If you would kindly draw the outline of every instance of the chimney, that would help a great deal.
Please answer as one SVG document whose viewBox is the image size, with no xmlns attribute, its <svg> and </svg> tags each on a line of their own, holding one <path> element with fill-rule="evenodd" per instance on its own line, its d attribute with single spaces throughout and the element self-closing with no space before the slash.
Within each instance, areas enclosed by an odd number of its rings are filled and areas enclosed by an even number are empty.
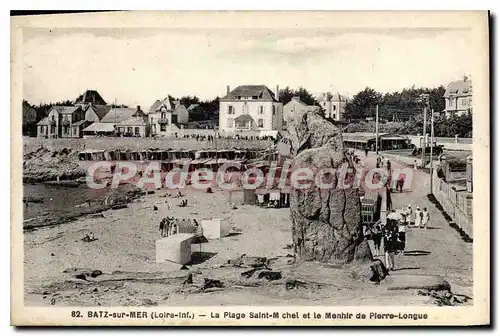
<svg viewBox="0 0 500 336">
<path fill-rule="evenodd" d="M 228 95 L 230 92 L 230 86 L 228 85 L 226 86 L 227 92 Z"/>
<path fill-rule="evenodd" d="M 137 111 L 140 111 L 141 110 L 140 105 L 137 105 Z"/>
<path fill-rule="evenodd" d="M 276 100 L 279 101 L 279 97 L 280 99 L 279 94 L 279 85 L 276 85 L 276 93 L 275 91 Z"/>
</svg>

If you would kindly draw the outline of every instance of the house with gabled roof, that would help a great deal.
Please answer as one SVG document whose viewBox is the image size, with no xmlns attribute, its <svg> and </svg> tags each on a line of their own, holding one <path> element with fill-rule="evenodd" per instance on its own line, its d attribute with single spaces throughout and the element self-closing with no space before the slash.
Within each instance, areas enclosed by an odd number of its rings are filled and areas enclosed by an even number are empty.
<svg viewBox="0 0 500 336">
<path fill-rule="evenodd" d="M 228 85 L 226 95 L 219 100 L 219 132 L 223 134 L 249 130 L 264 131 L 282 130 L 283 115 L 283 104 L 279 102 L 279 86 L 276 87 L 276 92 L 272 92 L 266 85 L 241 85 L 232 90 Z"/>
<path fill-rule="evenodd" d="M 138 105 L 137 108 L 111 108 L 107 114 L 98 122 L 94 123 L 83 130 L 85 136 L 115 135 L 122 136 L 134 136 L 145 137 L 149 135 L 149 126 L 146 113 Z"/>
<path fill-rule="evenodd" d="M 145 137 L 149 136 L 150 130 L 150 126 L 148 122 L 148 115 L 141 110 L 140 106 L 137 106 L 137 108 L 132 115 L 128 118 L 116 124 L 117 135 L 122 136 Z"/>
<path fill-rule="evenodd" d="M 110 105 L 95 105 L 91 103 L 86 106 L 87 107 L 85 111 L 85 120 L 89 121 L 90 122 L 98 122 L 103 119 L 112 108 Z"/>
<path fill-rule="evenodd" d="M 473 96 L 472 82 L 468 76 L 464 76 L 462 80 L 454 81 L 450 82 L 446 88 L 444 95 L 445 103 L 445 109 L 440 113 L 447 117 L 463 115 L 468 113 L 472 113 L 473 108 L 473 104 L 472 100 Z"/>
<path fill-rule="evenodd" d="M 320 97 L 318 97 L 318 101 L 320 105 L 324 111 L 325 117 L 337 121 L 343 121 L 345 118 L 345 112 L 348 99 L 347 97 L 338 93 L 324 92 L 326 93 L 322 93 Z"/>
<path fill-rule="evenodd" d="M 81 107 L 82 106 L 53 106 L 50 110 L 47 117 L 42 119 L 37 125 L 37 137 L 56 138 L 78 138 L 82 136 L 82 130 L 89 124 L 85 119 L 85 113 Z"/>
<path fill-rule="evenodd" d="M 162 100 L 156 100 L 152 105 L 148 111 L 148 118 L 150 126 L 150 131 L 152 136 L 170 136 L 179 131 L 179 128 L 187 125 L 189 117 L 187 108 L 177 100 L 173 100 L 168 96 Z"/>
</svg>

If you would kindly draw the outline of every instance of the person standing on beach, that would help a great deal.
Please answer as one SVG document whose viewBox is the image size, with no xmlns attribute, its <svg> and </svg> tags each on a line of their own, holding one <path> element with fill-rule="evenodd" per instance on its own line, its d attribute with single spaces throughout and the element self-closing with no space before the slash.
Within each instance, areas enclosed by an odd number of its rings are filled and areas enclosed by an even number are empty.
<svg viewBox="0 0 500 336">
<path fill-rule="evenodd" d="M 384 236 L 384 247 L 386 266 L 388 270 L 394 271 L 395 267 L 395 262 L 394 258 L 397 250 L 397 228 L 395 225 L 391 225 L 386 228 Z"/>
<path fill-rule="evenodd" d="M 159 226 L 160 236 L 163 237 L 164 237 L 165 225 L 165 218 L 163 218 L 160 222 Z"/>
<path fill-rule="evenodd" d="M 374 224 L 372 237 L 373 239 L 375 252 L 375 256 L 379 256 L 381 253 L 380 254 L 380 249 L 382 238 L 382 229 L 380 223 L 380 221 L 379 221 Z"/>
<path fill-rule="evenodd" d="M 412 221 L 412 217 L 413 213 L 411 205 L 408 205 L 408 206 L 405 212 L 405 220 L 407 225 L 410 226 Z"/>
<path fill-rule="evenodd" d="M 173 220 L 175 220 L 169 217 L 167 219 L 167 229 L 166 227 L 167 232 L 167 236 L 171 235 Z"/>
<path fill-rule="evenodd" d="M 406 226 L 404 220 L 400 220 L 398 224 L 398 238 L 399 244 L 398 248 L 399 252 L 400 255 L 404 254 L 405 249 L 406 245 Z"/>
<path fill-rule="evenodd" d="M 369 156 L 368 155 L 369 149 L 368 147 L 365 147 L 365 157 Z"/>
<path fill-rule="evenodd" d="M 422 216 L 422 212 L 418 206 L 417 207 L 415 211 L 415 221 L 414 226 L 416 227 L 420 227 L 421 225 Z"/>
<path fill-rule="evenodd" d="M 422 224 L 423 228 L 427 229 L 427 225 L 430 219 L 430 215 L 426 207 L 424 207 L 422 214 Z"/>
</svg>

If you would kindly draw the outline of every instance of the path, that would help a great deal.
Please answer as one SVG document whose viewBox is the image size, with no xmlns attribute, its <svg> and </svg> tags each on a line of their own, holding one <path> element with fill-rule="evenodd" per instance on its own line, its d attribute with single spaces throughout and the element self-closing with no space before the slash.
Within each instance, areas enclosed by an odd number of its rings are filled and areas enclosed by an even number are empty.
<svg viewBox="0 0 500 336">
<path fill-rule="evenodd" d="M 472 292 L 473 268 L 472 243 L 467 243 L 462 240 L 458 232 L 450 226 L 439 210 L 428 200 L 427 195 L 430 191 L 430 178 L 428 173 L 413 170 L 414 175 L 411 187 L 402 193 L 392 192 L 393 209 L 404 209 L 410 203 L 414 210 L 418 205 L 422 210 L 424 206 L 429 210 L 431 218 L 428 229 L 407 228 L 406 253 L 414 251 L 409 255 L 396 256 L 396 273 L 440 275 L 453 284 L 470 287 Z M 365 161 L 365 168 L 375 166 L 376 160 L 376 153 L 370 152 L 366 161 L 363 153 L 359 152 L 356 154 Z M 398 163 L 390 161 L 393 168 L 401 168 L 406 167 Z"/>
</svg>

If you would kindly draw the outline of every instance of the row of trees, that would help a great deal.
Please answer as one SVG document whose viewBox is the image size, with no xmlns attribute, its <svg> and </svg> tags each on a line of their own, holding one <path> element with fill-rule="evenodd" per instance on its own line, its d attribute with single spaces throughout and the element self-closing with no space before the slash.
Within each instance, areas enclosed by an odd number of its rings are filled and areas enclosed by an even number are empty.
<svg viewBox="0 0 500 336">
<path fill-rule="evenodd" d="M 356 120 L 375 117 L 375 109 L 378 104 L 379 108 L 379 118 L 382 120 L 409 120 L 422 113 L 422 106 L 418 99 L 421 94 L 429 94 L 429 100 L 430 108 L 436 111 L 442 111 L 445 107 L 445 102 L 443 96 L 446 89 L 442 86 L 435 88 L 417 88 L 413 87 L 405 89 L 401 91 L 383 94 L 368 87 L 358 93 L 347 103 L 345 118 L 351 120 Z"/>
<path fill-rule="evenodd" d="M 468 138 L 472 137 L 472 115 L 466 114 L 467 115 L 455 116 L 449 118 L 443 117 L 437 117 L 434 121 L 434 133 L 436 137 L 453 137 L 457 135 L 460 137 Z M 403 122 L 396 122 L 388 121 L 379 123 L 379 132 L 384 133 L 418 135 L 423 133 L 423 118 L 421 115 L 415 117 L 410 120 Z M 375 132 L 375 121 L 359 121 L 348 124 L 344 131 L 345 132 Z M 427 122 L 426 133 L 430 134 L 431 131 L 429 119 Z"/>
</svg>

